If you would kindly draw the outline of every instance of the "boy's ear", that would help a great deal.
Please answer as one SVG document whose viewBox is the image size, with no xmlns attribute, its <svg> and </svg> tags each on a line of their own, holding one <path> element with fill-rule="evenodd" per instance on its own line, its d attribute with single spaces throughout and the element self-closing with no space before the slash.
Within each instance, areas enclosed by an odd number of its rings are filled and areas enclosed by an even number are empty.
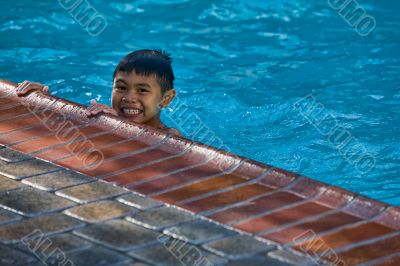
<svg viewBox="0 0 400 266">
<path fill-rule="evenodd" d="M 174 89 L 175 88 L 171 89 L 165 92 L 165 94 L 163 96 L 161 103 L 162 107 L 167 107 L 174 98 L 175 98 L 176 94 L 176 90 Z"/>
</svg>

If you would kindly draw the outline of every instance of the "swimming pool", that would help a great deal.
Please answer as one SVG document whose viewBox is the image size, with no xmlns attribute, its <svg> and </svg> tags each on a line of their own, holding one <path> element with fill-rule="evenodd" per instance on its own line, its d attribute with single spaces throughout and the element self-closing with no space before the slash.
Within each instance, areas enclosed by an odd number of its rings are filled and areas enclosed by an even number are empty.
<svg viewBox="0 0 400 266">
<path fill-rule="evenodd" d="M 400 68 L 400 31 L 399 2 L 364 0 L 358 2 L 376 21 L 376 28 L 366 36 L 360 36 L 330 4 L 334 1 L 303 0 L 245 1 L 187 1 L 183 0 L 125 1 L 87 1 L 106 22 L 106 27 L 98 36 L 86 28 L 79 25 L 61 0 L 44 2 L 24 1 L 3 3 L 0 19 L 1 78 L 16 81 L 27 79 L 42 82 L 50 86 L 53 94 L 86 104 L 93 98 L 109 104 L 112 72 L 123 55 L 134 49 L 160 47 L 172 53 L 176 77 L 177 99 L 174 106 L 162 115 L 169 126 L 178 126 L 185 136 L 207 143 L 213 135 L 218 145 L 235 153 L 277 166 L 393 204 L 400 205 Z M 184 114 L 188 121 L 177 120 L 180 105 L 191 107 Z M 201 134 L 195 132 L 200 124 L 204 126 Z M 320 110 L 320 114 L 310 111 L 310 106 Z"/>
</svg>

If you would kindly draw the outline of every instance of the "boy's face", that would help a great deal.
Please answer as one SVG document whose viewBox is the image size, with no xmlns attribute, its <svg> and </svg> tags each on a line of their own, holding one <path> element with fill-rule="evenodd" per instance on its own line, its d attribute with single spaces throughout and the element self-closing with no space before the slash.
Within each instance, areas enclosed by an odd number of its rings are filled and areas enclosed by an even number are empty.
<svg viewBox="0 0 400 266">
<path fill-rule="evenodd" d="M 153 74 L 152 76 L 137 75 L 135 71 L 129 73 L 125 72 L 117 72 L 113 83 L 112 98 L 112 106 L 119 116 L 140 124 L 147 124 L 153 126 L 158 126 L 159 121 L 160 107 L 159 109 L 160 104 L 165 107 L 171 102 L 175 95 L 175 90 L 173 89 L 168 91 L 162 96 L 161 88 L 158 83 L 156 78 Z"/>
</svg>

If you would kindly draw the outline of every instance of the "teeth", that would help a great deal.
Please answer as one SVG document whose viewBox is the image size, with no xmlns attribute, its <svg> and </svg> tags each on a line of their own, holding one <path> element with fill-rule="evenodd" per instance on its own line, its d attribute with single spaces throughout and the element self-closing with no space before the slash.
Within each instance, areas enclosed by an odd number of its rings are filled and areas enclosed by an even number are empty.
<svg viewBox="0 0 400 266">
<path fill-rule="evenodd" d="M 137 109 L 133 109 L 123 108 L 123 112 L 126 114 L 131 115 L 137 115 L 142 112 L 140 111 L 142 110 Z"/>
</svg>

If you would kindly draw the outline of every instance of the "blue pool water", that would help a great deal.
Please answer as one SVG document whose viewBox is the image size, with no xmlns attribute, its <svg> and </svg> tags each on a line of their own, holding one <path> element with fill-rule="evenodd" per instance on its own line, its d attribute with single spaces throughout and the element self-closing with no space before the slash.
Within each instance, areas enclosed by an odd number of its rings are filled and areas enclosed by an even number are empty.
<svg viewBox="0 0 400 266">
<path fill-rule="evenodd" d="M 376 28 L 369 35 L 362 37 L 330 6 L 328 0 L 222 0 L 218 1 L 182 0 L 88 1 L 107 23 L 104 31 L 96 37 L 78 24 L 62 5 L 63 1 L 3 1 L 0 13 L 0 64 L 1 78 L 14 81 L 33 80 L 48 84 L 54 94 L 85 104 L 92 98 L 109 104 L 112 73 L 119 59 L 134 49 L 160 47 L 172 53 L 178 94 L 177 103 L 190 106 L 190 110 L 183 115 L 197 118 L 177 125 L 177 104 L 162 115 L 169 126 L 178 126 L 185 136 L 205 142 L 211 138 L 192 134 L 201 122 L 223 142 L 224 148 L 235 153 L 277 166 L 393 204 L 400 205 L 400 48 L 400 2 L 393 0 L 357 0 L 376 21 Z M 334 122 L 351 141 L 332 143 L 333 135 L 325 134 L 328 122 Z M 314 100 L 329 119 L 310 119 L 305 112 Z M 364 158 L 364 166 L 356 158 Z M 306 100 L 296 103 L 308 95 Z"/>
</svg>

